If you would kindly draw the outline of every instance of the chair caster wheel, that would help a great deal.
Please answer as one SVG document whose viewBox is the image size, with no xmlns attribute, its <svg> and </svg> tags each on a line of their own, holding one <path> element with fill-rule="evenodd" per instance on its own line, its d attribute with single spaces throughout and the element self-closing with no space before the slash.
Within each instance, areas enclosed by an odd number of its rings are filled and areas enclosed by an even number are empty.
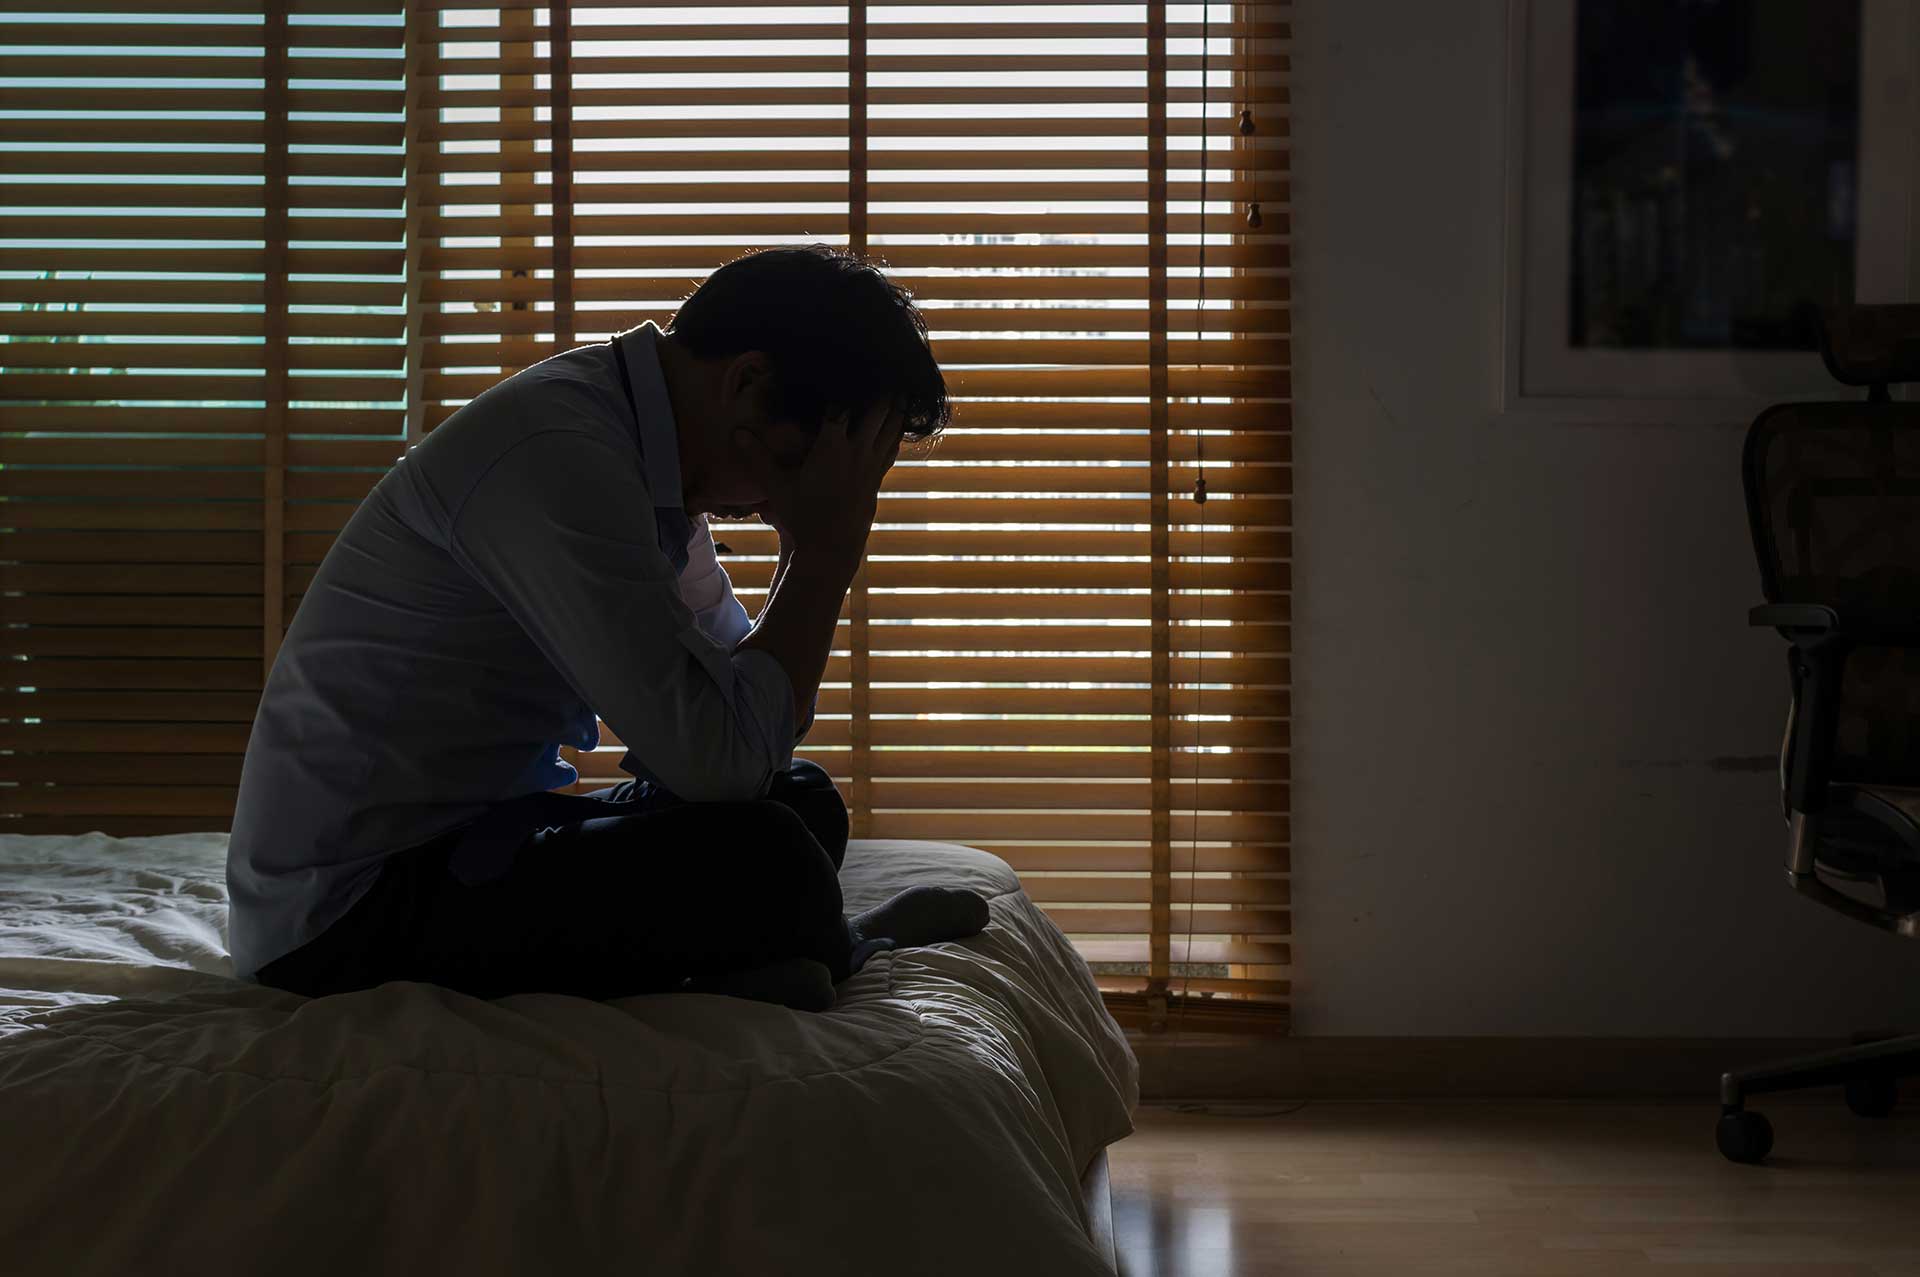
<svg viewBox="0 0 1920 1277">
<path fill-rule="evenodd" d="M 1743 1110 L 1725 1112 L 1717 1124 L 1716 1139 L 1719 1150 L 1727 1158 L 1735 1163 L 1752 1164 L 1761 1162 L 1769 1153 L 1773 1144 L 1773 1130 L 1767 1118 L 1760 1113 Z"/>
<path fill-rule="evenodd" d="M 1883 1075 L 1847 1079 L 1844 1085 L 1845 1102 L 1850 1111 L 1857 1116 L 1869 1118 L 1882 1118 L 1888 1116 L 1896 1106 L 1898 1095 L 1897 1079 Z"/>
</svg>

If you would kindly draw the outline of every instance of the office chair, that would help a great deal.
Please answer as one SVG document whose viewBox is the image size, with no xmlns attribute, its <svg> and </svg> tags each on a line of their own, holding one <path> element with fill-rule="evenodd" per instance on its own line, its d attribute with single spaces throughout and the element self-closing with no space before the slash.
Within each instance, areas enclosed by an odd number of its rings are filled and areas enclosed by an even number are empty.
<svg viewBox="0 0 1920 1277">
<path fill-rule="evenodd" d="M 1920 380 L 1920 306 L 1841 307 L 1824 316 L 1821 343 L 1825 366 L 1842 384 L 1870 387 L 1864 401 L 1777 404 L 1757 417 L 1746 436 L 1743 462 L 1747 507 L 1766 603 L 1750 611 L 1750 624 L 1775 628 L 1787 641 L 1791 702 L 1781 753 L 1782 804 L 1788 832 L 1787 877 L 1794 890 L 1850 917 L 1910 939 L 1920 937 L 1920 403 L 1892 402 L 1888 385 Z M 1722 1075 L 1717 1143 L 1723 1155 L 1737 1162 L 1759 1162 L 1773 1146 L 1772 1125 L 1744 1102 L 1754 1094 L 1838 1083 L 1853 1113 L 1882 1118 L 1896 1105 L 1899 1078 L 1920 1073 L 1920 1034 L 1857 1043 L 1849 1047 Z"/>
</svg>

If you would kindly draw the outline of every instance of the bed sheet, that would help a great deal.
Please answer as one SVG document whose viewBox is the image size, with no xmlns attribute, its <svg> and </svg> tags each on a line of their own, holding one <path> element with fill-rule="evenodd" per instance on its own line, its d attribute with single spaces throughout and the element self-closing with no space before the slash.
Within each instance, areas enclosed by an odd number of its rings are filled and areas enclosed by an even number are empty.
<svg viewBox="0 0 1920 1277">
<path fill-rule="evenodd" d="M 1100 1148 L 1130 1132 L 1138 1068 L 1082 962 L 996 856 L 947 843 L 855 841 L 842 874 L 849 909 L 860 910 L 918 882 L 969 886 L 990 898 L 991 926 L 970 940 L 881 955 L 842 987 L 834 1009 L 819 1015 L 702 994 L 653 995 L 602 1003 L 543 994 L 484 1001 L 414 982 L 313 1001 L 232 979 L 225 954 L 224 834 L 140 838 L 0 836 L 0 1249 L 10 1273 L 171 1271 L 205 1267 L 285 1274 L 355 1271 L 731 1273 L 1089 1274 L 1107 1271 L 1086 1233 L 1078 1177 Z"/>
</svg>

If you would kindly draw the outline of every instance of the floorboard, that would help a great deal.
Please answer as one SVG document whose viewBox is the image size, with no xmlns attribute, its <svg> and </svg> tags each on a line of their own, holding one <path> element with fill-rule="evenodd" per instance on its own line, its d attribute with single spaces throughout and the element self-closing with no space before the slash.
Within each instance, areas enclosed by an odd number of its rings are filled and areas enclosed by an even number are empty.
<svg viewBox="0 0 1920 1277">
<path fill-rule="evenodd" d="M 1215 1277 L 1245 1274 L 1470 1274 L 1474 1277 L 1576 1277 L 1644 1273 L 1668 1277 L 1920 1277 L 1920 1107 L 1878 1122 L 1854 1118 L 1835 1095 L 1758 1104 L 1776 1126 L 1775 1155 L 1762 1167 L 1737 1166 L 1722 1159 L 1713 1144 L 1714 1104 L 1569 1102 L 1341 1103 L 1141 1109 L 1136 1134 L 1110 1149 L 1115 1233 L 1122 1277 Z"/>
</svg>

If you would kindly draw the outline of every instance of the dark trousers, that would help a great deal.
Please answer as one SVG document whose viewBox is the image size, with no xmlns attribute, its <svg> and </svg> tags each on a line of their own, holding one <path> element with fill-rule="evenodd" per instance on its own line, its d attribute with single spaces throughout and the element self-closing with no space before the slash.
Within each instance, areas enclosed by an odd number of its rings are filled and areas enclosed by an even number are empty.
<svg viewBox="0 0 1920 1277">
<path fill-rule="evenodd" d="M 375 883 L 342 918 L 309 943 L 260 969 L 260 983 L 312 996 L 372 987 L 389 980 L 420 980 L 488 998 L 523 992 L 556 992 L 601 999 L 674 989 L 689 977 L 716 975 L 798 956 L 823 962 L 837 981 L 847 975 L 850 943 L 837 876 L 848 836 L 848 814 L 831 780 L 819 766 L 798 760 L 761 801 L 689 804 L 652 787 L 631 782 L 589 795 L 539 794 L 499 803 L 475 824 L 506 838 L 510 857 L 499 876 L 470 884 L 449 865 L 466 829 L 389 857 Z"/>
</svg>

